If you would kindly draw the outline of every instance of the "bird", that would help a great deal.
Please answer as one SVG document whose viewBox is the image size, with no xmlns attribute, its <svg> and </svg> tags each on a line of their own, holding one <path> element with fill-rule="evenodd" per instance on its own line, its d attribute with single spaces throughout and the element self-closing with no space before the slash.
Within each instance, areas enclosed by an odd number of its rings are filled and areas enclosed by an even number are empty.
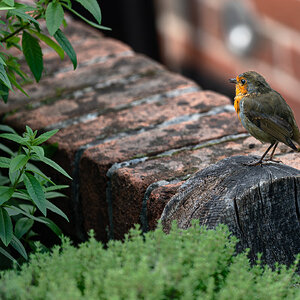
<svg viewBox="0 0 300 300">
<path fill-rule="evenodd" d="M 261 165 L 267 161 L 281 162 L 272 158 L 280 141 L 291 148 L 295 151 L 299 151 L 295 144 L 300 145 L 300 133 L 292 110 L 281 95 L 276 90 L 272 89 L 263 76 L 254 71 L 248 71 L 228 80 L 235 85 L 234 107 L 243 126 L 252 136 L 263 143 L 271 143 L 259 160 L 246 164 L 252 166 Z M 266 155 L 272 149 L 269 159 L 265 159 Z"/>
</svg>

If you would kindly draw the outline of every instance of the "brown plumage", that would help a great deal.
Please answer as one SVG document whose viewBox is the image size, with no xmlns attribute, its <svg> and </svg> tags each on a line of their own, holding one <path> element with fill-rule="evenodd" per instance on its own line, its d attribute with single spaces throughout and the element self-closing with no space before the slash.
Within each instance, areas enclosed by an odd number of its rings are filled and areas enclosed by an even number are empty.
<svg viewBox="0 0 300 300">
<path fill-rule="evenodd" d="M 236 93 L 234 105 L 239 118 L 242 124 L 249 133 L 257 139 L 264 143 L 270 143 L 270 146 L 259 160 L 251 165 L 262 164 L 267 153 L 273 148 L 272 152 L 268 160 L 274 161 L 273 156 L 278 143 L 281 142 L 285 144 L 294 150 L 298 151 L 295 142 L 300 146 L 300 133 L 291 109 L 280 94 L 271 88 L 262 76 L 256 72 L 252 71 L 248 71 L 239 75 L 235 78 L 229 81 L 236 84 Z"/>
</svg>

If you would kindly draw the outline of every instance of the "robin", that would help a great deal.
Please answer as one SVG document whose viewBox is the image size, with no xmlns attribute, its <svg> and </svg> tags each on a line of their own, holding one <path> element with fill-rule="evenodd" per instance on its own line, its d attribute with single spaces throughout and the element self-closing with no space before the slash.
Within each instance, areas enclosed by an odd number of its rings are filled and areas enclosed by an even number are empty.
<svg viewBox="0 0 300 300">
<path fill-rule="evenodd" d="M 300 133 L 292 111 L 281 95 L 270 87 L 270 86 L 261 75 L 254 71 L 249 71 L 239 75 L 235 78 L 229 80 L 231 83 L 235 83 L 236 91 L 236 95 L 234 99 L 234 107 L 242 124 L 251 135 L 263 143 L 270 143 L 269 147 L 258 161 L 248 164 L 249 165 L 262 165 L 264 161 L 271 161 L 280 162 L 273 159 L 276 148 L 279 142 L 282 142 L 294 150 L 299 151 L 293 142 L 295 142 L 300 146 Z M 273 148 L 269 159 L 265 159 L 265 155 Z"/>
</svg>

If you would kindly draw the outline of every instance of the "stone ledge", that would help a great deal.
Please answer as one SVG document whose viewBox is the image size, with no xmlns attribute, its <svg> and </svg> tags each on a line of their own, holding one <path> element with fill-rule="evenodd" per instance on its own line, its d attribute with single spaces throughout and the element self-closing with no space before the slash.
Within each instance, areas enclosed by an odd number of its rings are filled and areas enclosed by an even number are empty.
<svg viewBox="0 0 300 300">
<path fill-rule="evenodd" d="M 171 73 L 162 66 L 146 57 L 134 53 L 128 46 L 97 33 L 76 22 L 71 22 L 70 26 L 75 26 L 76 30 L 66 31 L 73 44 L 79 59 L 78 69 L 74 73 L 68 61 L 61 62 L 51 51 L 45 51 L 44 55 L 46 71 L 46 75 L 38 85 L 32 84 L 25 88 L 31 96 L 29 100 L 17 93 L 10 99 L 8 105 L 0 104 L 1 113 L 17 110 L 5 118 L 5 122 L 22 132 L 26 124 L 41 131 L 60 127 L 60 132 L 51 139 L 51 143 L 58 143 L 58 150 L 54 158 L 74 177 L 72 183 L 49 170 L 54 181 L 70 184 L 69 200 L 61 199 L 60 206 L 67 213 L 71 220 L 71 224 L 61 223 L 66 233 L 83 240 L 87 231 L 94 228 L 98 238 L 105 242 L 111 237 L 121 239 L 134 223 L 140 223 L 144 229 L 153 229 L 165 205 L 185 180 L 197 171 L 219 160 L 233 155 L 248 154 L 262 155 L 264 148 L 256 140 L 246 134 L 239 122 L 229 99 L 212 91 L 204 91 L 192 81 L 177 74 Z M 300 159 L 284 146 L 280 146 L 280 160 L 300 169 Z"/>
</svg>

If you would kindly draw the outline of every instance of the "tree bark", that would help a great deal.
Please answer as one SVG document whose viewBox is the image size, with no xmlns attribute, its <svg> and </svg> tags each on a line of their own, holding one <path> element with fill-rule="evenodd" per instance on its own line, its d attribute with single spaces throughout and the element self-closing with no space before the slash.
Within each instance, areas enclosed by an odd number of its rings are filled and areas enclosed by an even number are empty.
<svg viewBox="0 0 300 300">
<path fill-rule="evenodd" d="M 187 181 L 171 199 L 163 211 L 161 219 L 164 230 L 169 231 L 173 220 L 177 220 L 178 226 L 184 229 L 189 227 L 192 219 L 198 219 L 201 225 L 205 225 L 209 228 L 214 228 L 221 223 L 226 224 L 234 235 L 240 239 L 237 248 L 238 253 L 249 247 L 249 257 L 252 262 L 256 261 L 258 253 L 262 253 L 262 261 L 273 267 L 276 262 L 290 265 L 294 260 L 296 254 L 300 253 L 300 214 L 299 210 L 300 200 L 300 171 L 291 167 L 273 162 L 259 166 L 250 166 L 242 165 L 258 158 L 249 156 L 237 156 L 223 160 L 200 171 Z"/>
</svg>

